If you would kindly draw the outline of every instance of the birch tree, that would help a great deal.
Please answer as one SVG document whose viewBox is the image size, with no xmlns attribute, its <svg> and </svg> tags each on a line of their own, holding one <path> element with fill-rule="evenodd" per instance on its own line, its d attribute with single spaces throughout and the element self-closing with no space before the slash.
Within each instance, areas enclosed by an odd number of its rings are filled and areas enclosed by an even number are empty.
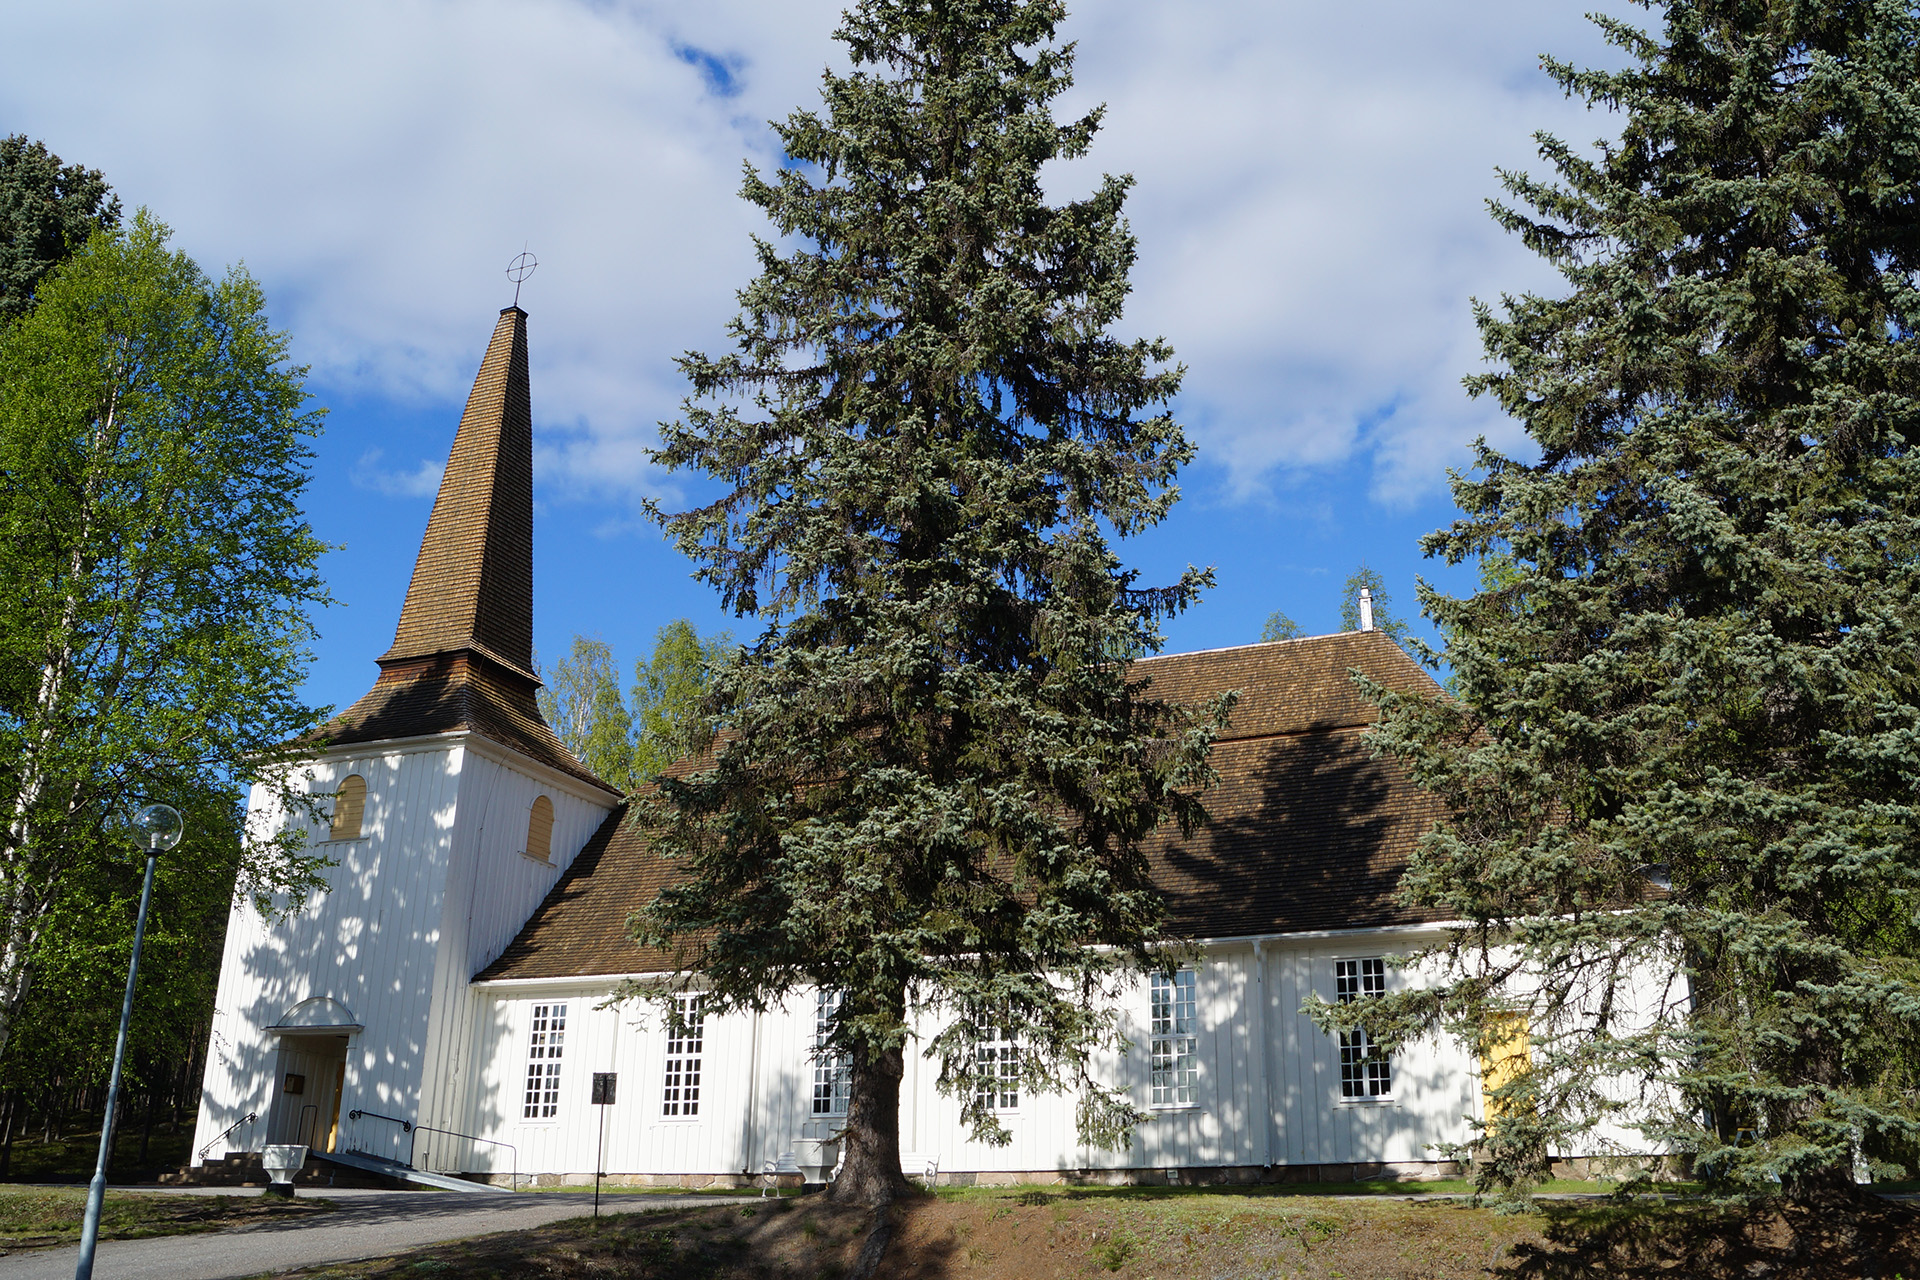
<svg viewBox="0 0 1920 1280">
<path fill-rule="evenodd" d="M 632 717 L 621 695 L 616 663 L 610 646 L 600 639 L 576 635 L 568 655 L 558 660 L 550 670 L 542 673 L 544 682 L 536 696 L 541 713 L 564 745 L 595 775 L 624 792 L 634 788 Z"/>
<path fill-rule="evenodd" d="M 0 705 L 0 1054 L 41 962 L 60 944 L 63 917 L 100 906 L 71 896 L 102 884 L 101 869 L 130 856 L 111 831 L 114 812 L 150 800 L 238 809 L 245 784 L 260 780 L 285 791 L 282 746 L 320 718 L 298 695 L 312 629 L 307 610 L 326 599 L 315 567 L 321 550 L 298 509 L 319 412 L 306 408 L 302 371 L 287 364 L 285 337 L 269 329 L 259 287 L 237 268 L 216 282 L 167 244 L 169 231 L 143 211 L 115 234 L 97 233 L 82 251 L 38 284 L 34 309 L 0 333 Z M 201 838 L 172 855 L 170 875 L 204 874 L 245 891 L 302 890 L 314 881 L 287 835 L 238 847 Z"/>
</svg>

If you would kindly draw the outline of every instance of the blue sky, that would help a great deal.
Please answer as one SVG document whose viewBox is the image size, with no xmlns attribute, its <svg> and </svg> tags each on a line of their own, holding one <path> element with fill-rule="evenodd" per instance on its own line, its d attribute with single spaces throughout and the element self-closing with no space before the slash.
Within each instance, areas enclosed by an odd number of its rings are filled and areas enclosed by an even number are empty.
<svg viewBox="0 0 1920 1280">
<path fill-rule="evenodd" d="M 694 6 L 595 0 L 332 0 L 328 3 L 0 1 L 10 38 L 37 52 L 0 82 L 0 132 L 24 132 L 105 173 L 129 206 L 148 205 L 210 272 L 244 260 L 329 414 L 308 503 L 338 606 L 323 613 L 309 697 L 342 705 L 366 689 L 387 646 L 451 436 L 496 311 L 513 297 L 503 268 L 525 245 L 543 264 L 527 287 L 536 431 L 536 644 L 551 659 L 579 632 L 604 637 L 629 666 L 664 622 L 686 615 L 705 631 L 734 625 L 638 512 L 643 497 L 672 504 L 688 490 L 648 465 L 643 452 L 683 392 L 671 360 L 687 348 L 717 351 L 761 221 L 737 196 L 741 163 L 777 164 L 767 120 L 815 103 L 839 6 L 810 0 L 709 0 Z M 1062 29 L 1079 46 L 1077 81 L 1061 112 L 1108 106 L 1091 157 L 1048 174 L 1050 191 L 1077 195 L 1106 170 L 1137 179 L 1128 211 L 1141 248 L 1121 335 L 1164 335 L 1190 370 L 1176 411 L 1201 450 L 1172 519 L 1121 551 L 1152 583 L 1192 563 L 1216 567 L 1219 586 L 1168 630 L 1175 651 L 1248 642 L 1277 607 L 1314 633 L 1338 629 L 1341 582 L 1363 560 L 1384 574 L 1399 612 L 1412 613 L 1414 576 L 1464 589 L 1472 574 L 1420 560 L 1416 539 L 1452 518 L 1444 477 L 1477 433 L 1519 449 L 1515 427 L 1459 390 L 1480 364 L 1469 301 L 1557 283 L 1485 214 L 1497 167 L 1537 168 L 1532 133 L 1543 128 L 1584 145 L 1615 127 L 1565 99 L 1538 68 L 1539 55 L 1617 63 L 1577 5 L 1524 0 L 1307 2 L 1086 0 Z"/>
</svg>

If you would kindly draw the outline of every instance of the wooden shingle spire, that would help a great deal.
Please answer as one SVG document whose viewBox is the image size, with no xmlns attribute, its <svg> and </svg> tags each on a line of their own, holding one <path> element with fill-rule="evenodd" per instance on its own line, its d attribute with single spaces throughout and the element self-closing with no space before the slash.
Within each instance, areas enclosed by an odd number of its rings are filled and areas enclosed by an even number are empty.
<svg viewBox="0 0 1920 1280">
<path fill-rule="evenodd" d="M 381 660 L 382 665 L 440 654 L 476 652 L 532 680 L 532 474 L 531 415 L 525 313 L 511 306 L 501 312 L 461 420 L 403 606 L 393 646 Z"/>
<path fill-rule="evenodd" d="M 547 766 L 614 792 L 580 763 L 543 720 L 537 705 L 532 639 L 532 453 L 526 315 L 515 306 L 502 310 L 459 425 L 418 557 L 391 648 L 378 660 L 381 672 L 374 688 L 314 736 L 332 745 L 395 740 L 462 731 L 477 733 Z"/>
</svg>

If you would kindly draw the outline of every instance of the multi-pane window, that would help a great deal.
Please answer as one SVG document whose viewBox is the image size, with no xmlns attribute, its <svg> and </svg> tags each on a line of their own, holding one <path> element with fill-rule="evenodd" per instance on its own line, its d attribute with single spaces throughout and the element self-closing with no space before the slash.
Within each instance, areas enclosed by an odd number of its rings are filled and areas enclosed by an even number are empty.
<svg viewBox="0 0 1920 1280">
<path fill-rule="evenodd" d="M 814 1082 L 812 1100 L 812 1114 L 839 1116 L 847 1113 L 849 1100 L 850 1066 L 845 1052 L 830 1050 L 828 1046 L 842 1002 L 842 993 L 823 989 L 817 991 L 813 1050 L 814 1062 Z"/>
<path fill-rule="evenodd" d="M 1196 1051 L 1195 972 L 1186 968 L 1171 974 L 1156 973 L 1151 976 L 1150 1058 L 1152 1106 L 1188 1106 L 1198 1101 Z"/>
<path fill-rule="evenodd" d="M 698 995 L 682 994 L 675 997 L 676 1017 L 669 1021 L 663 1092 L 662 1115 L 670 1117 L 694 1117 L 699 1113 L 704 1018 L 701 999 Z"/>
<path fill-rule="evenodd" d="M 1390 1057 L 1375 1044 L 1364 1028 L 1357 1028 L 1340 1034 L 1341 1095 L 1347 1098 L 1383 1097 L 1391 1094 L 1392 1076 Z M 1344 1003 L 1385 994 L 1386 974 L 1384 959 L 1376 958 L 1336 961 L 1336 991 L 1339 1002 Z"/>
<path fill-rule="evenodd" d="M 988 1110 L 1013 1110 L 1019 1107 L 1021 1070 L 1020 1049 L 1011 1032 L 1001 1027 L 991 1031 L 991 1038 L 979 1044 L 975 1050 L 981 1103 Z"/>
<path fill-rule="evenodd" d="M 523 1113 L 523 1119 L 549 1119 L 556 1116 L 567 1013 L 566 1003 L 534 1004 L 531 1022 Z"/>
</svg>

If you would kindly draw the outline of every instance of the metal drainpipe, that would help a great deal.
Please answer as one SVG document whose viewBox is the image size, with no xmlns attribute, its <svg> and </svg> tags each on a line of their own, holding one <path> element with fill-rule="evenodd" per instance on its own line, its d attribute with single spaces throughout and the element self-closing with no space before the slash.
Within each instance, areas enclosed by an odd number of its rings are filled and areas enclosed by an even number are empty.
<svg viewBox="0 0 1920 1280">
<path fill-rule="evenodd" d="M 1259 1086 L 1255 1092 L 1260 1114 L 1258 1159 L 1263 1168 L 1274 1165 L 1274 1122 L 1271 1081 L 1273 1054 L 1268 1029 L 1268 992 L 1266 980 L 1266 964 L 1263 940 L 1255 939 L 1252 944 L 1253 952 L 1252 1002 L 1253 1006 L 1252 1030 L 1256 1040 Z"/>
<path fill-rule="evenodd" d="M 742 1168 L 750 1180 L 757 1171 L 754 1167 L 754 1145 L 760 1065 L 760 1034 L 761 1014 L 757 1009 L 750 1014 L 750 1043 L 748 1063 L 748 1088 L 746 1112 L 743 1129 Z"/>
</svg>

